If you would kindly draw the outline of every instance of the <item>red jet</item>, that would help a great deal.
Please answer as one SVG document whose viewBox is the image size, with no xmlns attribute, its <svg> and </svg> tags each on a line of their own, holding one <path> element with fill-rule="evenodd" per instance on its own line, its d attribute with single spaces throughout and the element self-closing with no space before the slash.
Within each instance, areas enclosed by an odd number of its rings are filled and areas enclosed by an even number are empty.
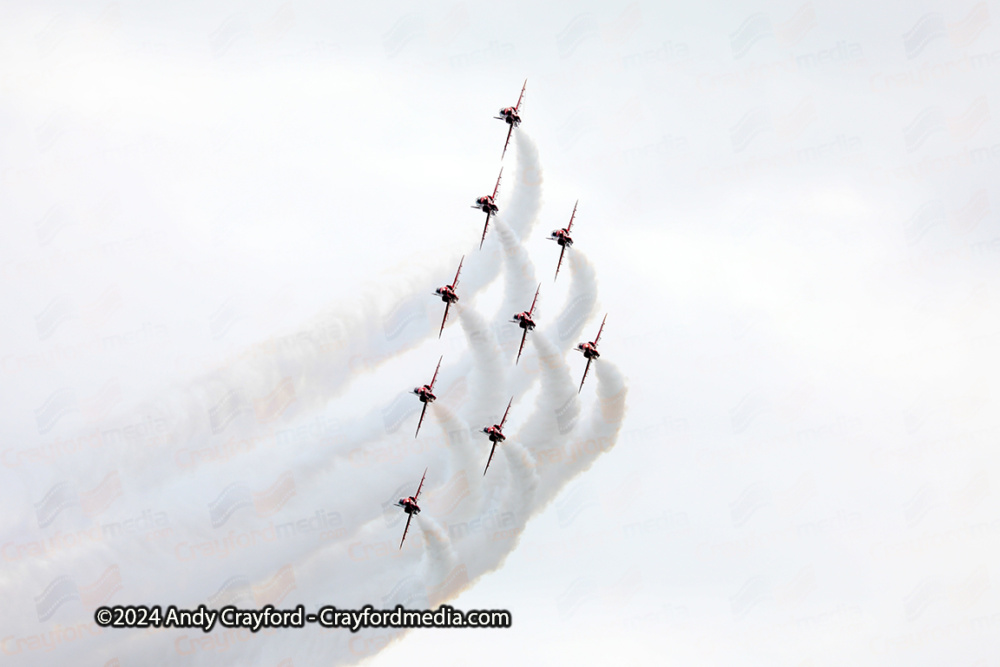
<svg viewBox="0 0 1000 667">
<path fill-rule="evenodd" d="M 503 160 L 511 136 L 512 130 L 521 123 L 521 119 L 519 115 L 520 106 L 523 99 L 524 92 L 526 87 L 526 79 L 525 81 L 517 103 L 514 107 L 509 107 L 503 108 L 499 111 L 500 115 L 494 118 L 504 120 L 510 126 L 502 155 Z"/>
<path fill-rule="evenodd" d="M 590 367 L 592 361 L 600 357 L 597 347 L 606 319 L 605 315 L 597 336 L 594 341 L 579 343 L 575 349 L 582 352 L 587 360 L 585 371 L 578 392 L 582 391 L 582 387 Z"/>
<path fill-rule="evenodd" d="M 443 332 L 443 328 L 447 320 L 450 305 L 460 300 L 455 291 L 464 259 L 463 255 L 455 277 L 453 283 L 436 289 L 434 293 L 440 297 L 442 301 L 446 303 L 446 307 L 439 334 L 439 339 Z"/>
<path fill-rule="evenodd" d="M 503 426 L 506 420 L 512 402 L 511 398 L 500 424 L 482 428 L 483 432 L 487 434 L 492 444 L 491 452 L 484 472 L 484 477 L 492 460 L 497 444 L 504 441 L 505 437 L 502 431 Z"/>
<path fill-rule="evenodd" d="M 476 200 L 476 204 L 471 207 L 479 209 L 487 214 L 485 225 L 481 240 L 480 249 L 481 249 L 487 232 L 490 219 L 492 215 L 498 212 L 498 208 L 495 203 L 495 199 L 497 195 L 502 174 L 502 167 L 495 186 L 493 194 L 480 197 Z"/>
<path fill-rule="evenodd" d="M 415 437 L 419 434 L 419 430 L 425 415 L 428 404 L 437 399 L 433 393 L 433 389 L 443 356 L 439 360 L 439 361 L 432 380 L 430 384 L 415 388 L 412 393 L 416 394 L 423 405 L 420 418 L 416 432 Z"/>
<path fill-rule="evenodd" d="M 565 250 L 573 245 L 573 240 L 570 233 L 578 203 L 578 200 L 574 206 L 573 212 L 571 218 L 567 227 L 555 230 L 550 234 L 550 240 L 556 241 L 561 247 L 560 254 L 555 275 L 555 279 L 557 279 L 559 271 Z"/>
<path fill-rule="evenodd" d="M 531 308 L 527 311 L 515 314 L 511 321 L 516 323 L 524 330 L 517 357 L 515 364 L 517 364 L 522 353 L 526 338 L 527 332 L 535 328 L 536 324 L 531 316 L 537 301 L 538 294 L 540 289 L 539 285 L 532 303 Z"/>
<path fill-rule="evenodd" d="M 404 541 L 413 516 L 421 511 L 417 503 L 426 475 L 427 470 L 426 468 L 416 493 L 412 496 L 405 498 L 399 500 L 396 505 L 404 509 L 408 516 L 406 526 L 399 547 L 400 550 Z"/>
</svg>

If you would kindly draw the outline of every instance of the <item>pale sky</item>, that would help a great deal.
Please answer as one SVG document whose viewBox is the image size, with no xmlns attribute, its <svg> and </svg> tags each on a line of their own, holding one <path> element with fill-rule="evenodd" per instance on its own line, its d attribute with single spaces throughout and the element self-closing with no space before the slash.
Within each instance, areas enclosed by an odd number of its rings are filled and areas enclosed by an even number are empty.
<svg viewBox="0 0 1000 667">
<path fill-rule="evenodd" d="M 1000 537 L 997 377 L 1000 343 L 997 88 L 1000 48 L 997 2 L 789 3 L 746 5 L 392 3 L 377 9 L 291 1 L 253 4 L 9 3 L 0 10 L 0 222 L 3 226 L 0 349 L 0 559 L 0 649 L 9 664 L 142 664 L 478 664 L 882 665 L 991 664 L 996 658 Z M 458 609 L 509 609 L 515 624 L 506 630 L 412 630 L 390 643 L 386 632 L 277 631 L 231 645 L 224 633 L 93 631 L 97 604 L 197 604 L 231 594 L 281 607 L 382 605 L 411 585 L 430 591 L 439 560 L 415 523 L 401 558 L 391 556 L 403 527 L 381 505 L 429 466 L 427 518 L 446 526 L 463 451 L 445 444 L 446 412 L 432 412 L 414 440 L 416 398 L 396 398 L 426 380 L 443 355 L 441 405 L 464 419 L 503 411 L 486 398 L 516 390 L 511 443 L 549 438 L 532 414 L 552 413 L 533 341 L 517 368 L 501 339 L 503 381 L 490 388 L 456 312 L 438 341 L 440 311 L 430 287 L 447 283 L 465 254 L 465 290 L 515 261 L 520 268 L 462 302 L 501 324 L 541 282 L 540 329 L 551 336 L 579 290 L 597 299 L 576 340 L 591 340 L 607 312 L 599 363 L 621 372 L 629 391 L 617 443 L 578 475 L 547 466 L 534 496 L 519 495 L 516 445 L 482 479 L 470 474 L 465 507 L 490 508 L 457 555 L 478 581 L 446 602 Z M 281 544 L 185 559 L 193 545 L 314 516 L 358 530 L 348 538 L 300 535 Z M 594 268 L 596 293 L 567 272 L 552 282 L 558 247 L 544 239 L 567 221 L 578 199 L 572 251 Z M 483 215 L 469 206 L 492 188 L 502 163 L 501 215 L 479 252 Z M 501 164 L 506 126 L 492 116 L 515 101 L 526 78 L 523 122 Z M 580 395 L 580 430 L 603 412 L 593 369 Z M 527 520 L 517 542 L 489 536 L 508 510 Z M 125 533 L 75 545 L 66 536 L 131 522 Z M 562 346 L 560 372 L 578 383 L 584 359 Z M 516 259 L 500 245 L 503 223 L 522 234 Z M 358 359 L 343 376 L 322 356 L 331 350 Z M 321 347 L 316 358 L 287 339 L 301 334 Z M 486 436 L 471 434 L 477 467 Z"/>
</svg>

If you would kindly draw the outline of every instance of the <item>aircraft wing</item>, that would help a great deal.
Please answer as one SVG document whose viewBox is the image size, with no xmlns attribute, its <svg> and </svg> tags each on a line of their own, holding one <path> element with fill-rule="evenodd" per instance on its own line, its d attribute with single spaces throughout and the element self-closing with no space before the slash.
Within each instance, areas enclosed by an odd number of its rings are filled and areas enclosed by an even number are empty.
<svg viewBox="0 0 1000 667">
<path fill-rule="evenodd" d="M 440 367 L 440 365 L 443 359 L 443 356 L 441 356 L 438 363 L 430 384 L 430 388 L 432 392 Z"/>
<path fill-rule="evenodd" d="M 421 425 L 425 415 L 428 403 L 424 402 L 420 418 L 418 422 L 418 426 L 415 434 L 415 438 L 418 436 Z"/>
<path fill-rule="evenodd" d="M 596 346 L 600 339 L 606 319 L 607 315 L 605 315 L 602 321 L 602 323 L 599 329 L 597 336 L 594 341 L 594 345 Z"/>
<path fill-rule="evenodd" d="M 448 314 L 450 307 L 451 303 L 446 301 L 446 307 L 443 318 L 441 326 L 439 332 L 439 339 L 443 332 L 443 328 L 447 320 Z"/>
<path fill-rule="evenodd" d="M 497 195 L 502 175 L 502 167 L 501 167 L 495 187 L 492 197 L 495 204 L 495 199 Z M 508 139 L 509 141 L 509 134 Z"/>
<path fill-rule="evenodd" d="M 590 367 L 592 359 L 588 358 L 584 373 L 578 391 L 580 393 Z"/>
<path fill-rule="evenodd" d="M 426 476 L 427 468 L 425 468 L 421 481 L 418 487 L 417 491 L 414 496 L 414 501 L 417 501 L 421 492 L 423 483 L 424 483 Z"/>
<path fill-rule="evenodd" d="M 522 339 L 519 348 L 518 353 L 515 364 L 517 364 L 522 353 L 526 338 L 527 332 L 527 328 L 523 329 Z"/>
<path fill-rule="evenodd" d="M 506 150 L 509 144 L 509 142 L 512 132 L 513 128 L 513 124 L 512 123 L 509 127 L 508 134 L 506 139 L 504 148 L 502 154 L 502 160 L 505 155 Z"/>
<path fill-rule="evenodd" d="M 571 215 L 571 219 L 566 229 L 567 233 L 571 232 L 572 225 L 574 221 L 577 208 L 578 204 L 578 199 L 576 203 L 575 203 L 573 211 Z"/>
<path fill-rule="evenodd" d="M 408 514 L 407 522 L 404 531 L 399 547 L 400 551 L 406 536 L 413 516 L 412 514 Z"/>
<path fill-rule="evenodd" d="M 538 295 L 540 290 L 540 283 L 537 289 L 536 287 L 536 293 L 533 300 L 532 304 L 528 312 L 529 318 L 533 313 L 533 311 L 536 304 Z"/>
<path fill-rule="evenodd" d="M 526 87 L 526 79 L 523 85 L 521 93 L 520 93 L 518 101 L 515 107 L 515 111 L 519 111 L 521 103 L 523 99 L 524 94 Z"/>
<path fill-rule="evenodd" d="M 489 211 L 487 214 L 486 221 L 481 239 L 480 249 L 481 249 L 485 239 L 485 236 L 487 232 L 491 214 Z"/>
<path fill-rule="evenodd" d="M 557 268 L 555 274 L 555 279 L 557 279 L 565 251 L 566 247 L 567 246 L 563 245 L 561 247 L 559 259 L 557 264 Z"/>
<path fill-rule="evenodd" d="M 484 470 L 484 477 L 486 473 L 494 455 L 497 443 L 498 442 L 494 441 L 488 461 Z"/>
<path fill-rule="evenodd" d="M 453 282 L 450 287 L 454 290 L 457 286 L 461 269 L 464 262 L 464 255 L 461 260 Z"/>
<path fill-rule="evenodd" d="M 510 409 L 512 402 L 512 398 L 511 398 L 508 405 L 504 415 L 500 423 L 500 426 L 501 432 L 504 425 Z"/>
</svg>

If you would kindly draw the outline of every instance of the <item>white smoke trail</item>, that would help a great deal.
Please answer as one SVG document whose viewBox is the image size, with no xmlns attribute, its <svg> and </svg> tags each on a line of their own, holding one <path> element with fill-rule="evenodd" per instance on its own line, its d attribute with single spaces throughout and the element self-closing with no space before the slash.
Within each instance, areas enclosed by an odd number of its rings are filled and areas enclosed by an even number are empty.
<svg viewBox="0 0 1000 667">
<path fill-rule="evenodd" d="M 508 365 L 504 360 L 494 332 L 477 312 L 470 307 L 464 307 L 460 313 L 461 323 L 474 360 L 473 373 L 471 380 L 473 398 L 470 404 L 470 422 L 474 425 L 485 424 L 489 419 L 493 418 L 509 396 L 508 383 Z"/>
<path fill-rule="evenodd" d="M 546 334 L 549 339 L 557 342 L 560 350 L 564 351 L 579 341 L 585 325 L 592 315 L 597 301 L 597 284 L 596 273 L 593 266 L 584 254 L 579 249 L 571 249 L 567 251 L 571 274 L 571 283 L 567 301 L 555 321 L 546 328 Z"/>
<path fill-rule="evenodd" d="M 420 514 L 417 519 L 424 536 L 427 547 L 423 564 L 426 571 L 425 578 L 425 584 L 431 588 L 440 588 L 448 576 L 458 564 L 458 557 L 445 530 L 433 519 Z"/>
<path fill-rule="evenodd" d="M 541 387 L 534 411 L 525 421 L 518 433 L 520 441 L 533 453 L 545 448 L 547 458 L 560 458 L 563 451 L 563 443 L 575 427 L 580 410 L 579 396 L 570 374 L 569 366 L 559 352 L 542 333 L 536 330 L 532 335 L 532 343 L 537 350 L 541 371 Z"/>
<path fill-rule="evenodd" d="M 519 536 L 532 512 L 535 495 L 540 479 L 536 469 L 535 461 L 531 454 L 523 444 L 515 440 L 503 444 L 505 457 L 511 472 L 511 481 L 505 501 L 505 505 L 514 515 L 517 521 L 516 529 Z"/>
<path fill-rule="evenodd" d="M 448 446 L 452 454 L 452 467 L 460 471 L 469 479 L 476 479 L 482 466 L 481 453 L 470 437 L 472 433 L 467 422 L 443 406 L 433 403 L 432 408 L 439 417 L 441 428 L 446 433 Z M 465 503 L 453 511 L 458 519 L 478 515 L 482 510 L 484 499 L 481 485 L 473 484 L 469 489 L 469 495 Z"/>
<path fill-rule="evenodd" d="M 521 329 L 510 322 L 515 313 L 529 310 L 539 284 L 536 280 L 534 267 L 524 248 L 517 237 L 501 218 L 497 220 L 497 231 L 503 245 L 505 278 L 502 303 L 494 319 L 494 328 L 502 334 L 497 336 L 503 349 L 514 360 L 521 338 Z M 540 295 L 533 314 L 536 320 L 542 311 Z"/>
<path fill-rule="evenodd" d="M 610 450 L 615 444 L 624 419 L 626 405 L 627 387 L 623 376 L 614 364 L 604 359 L 594 361 L 593 369 L 597 380 L 597 409 L 593 412 L 586 437 L 577 439 L 573 444 L 569 453 L 571 475 L 575 475 L 588 469 L 600 454 Z"/>
<path fill-rule="evenodd" d="M 543 177 L 537 147 L 529 135 L 519 130 L 516 137 L 518 165 L 518 181 L 509 202 L 504 210 L 505 218 L 515 233 L 522 239 L 528 238 L 536 223 L 541 209 Z"/>
</svg>

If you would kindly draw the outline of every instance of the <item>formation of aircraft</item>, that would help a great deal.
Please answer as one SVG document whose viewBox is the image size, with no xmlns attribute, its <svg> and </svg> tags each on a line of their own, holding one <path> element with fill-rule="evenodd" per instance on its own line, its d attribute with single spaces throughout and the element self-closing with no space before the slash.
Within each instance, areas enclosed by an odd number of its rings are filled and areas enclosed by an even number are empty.
<svg viewBox="0 0 1000 667">
<path fill-rule="evenodd" d="M 417 503 L 427 472 L 426 467 L 417 490 L 413 496 L 407 497 L 399 500 L 396 505 L 402 508 L 407 515 L 407 521 L 399 547 L 401 549 L 410 525 L 411 520 L 415 514 L 419 514 L 421 510 Z"/>
<path fill-rule="evenodd" d="M 561 249 L 553 280 L 557 280 L 566 249 L 573 246 L 572 230 L 579 201 L 574 204 L 568 225 L 551 232 L 549 239 L 557 242 Z M 452 283 L 435 289 L 434 294 L 446 304 L 439 332 L 440 338 L 448 318 L 450 306 L 459 301 L 457 288 L 464 261 L 463 255 Z M 538 300 L 541 285 L 539 285 L 528 310 L 513 315 L 512 322 L 517 324 L 523 331 L 515 362 L 516 366 L 524 349 L 527 333 L 536 327 L 534 311 Z M 499 209 L 496 202 L 503 171 L 501 167 L 492 195 L 480 196 L 473 207 L 486 213 L 486 219 L 480 242 L 480 250 L 485 240 L 491 218 Z M 498 445 L 506 440 L 503 430 L 513 402 L 512 396 L 499 423 L 482 428 L 491 443 L 491 450 L 483 473 L 484 477 L 490 466 Z M 575 349 L 584 355 L 586 364 L 578 391 L 581 392 L 592 362 L 600 358 L 598 346 L 607 318 L 605 314 L 594 341 L 578 343 Z M 526 87 L 525 81 L 516 105 L 501 109 L 497 118 L 505 121 L 509 126 L 501 160 L 505 155 L 513 130 L 521 124 L 520 113 Z M 417 438 L 429 404 L 437 399 L 433 391 L 443 357 L 439 361 L 429 384 L 416 387 L 412 391 L 423 404 L 415 433 Z M 398 548 L 402 548 L 413 516 L 421 512 L 418 501 L 427 473 L 426 468 L 415 494 L 401 499 L 395 504 L 407 513 L 407 522 Z"/>
<path fill-rule="evenodd" d="M 446 303 L 446 307 L 439 332 L 439 338 L 440 338 L 448 316 L 450 305 L 458 301 L 459 298 L 455 291 L 457 286 L 459 277 L 464 260 L 464 255 L 461 260 L 453 282 L 449 285 L 437 288 L 434 292 Z"/>
</svg>

